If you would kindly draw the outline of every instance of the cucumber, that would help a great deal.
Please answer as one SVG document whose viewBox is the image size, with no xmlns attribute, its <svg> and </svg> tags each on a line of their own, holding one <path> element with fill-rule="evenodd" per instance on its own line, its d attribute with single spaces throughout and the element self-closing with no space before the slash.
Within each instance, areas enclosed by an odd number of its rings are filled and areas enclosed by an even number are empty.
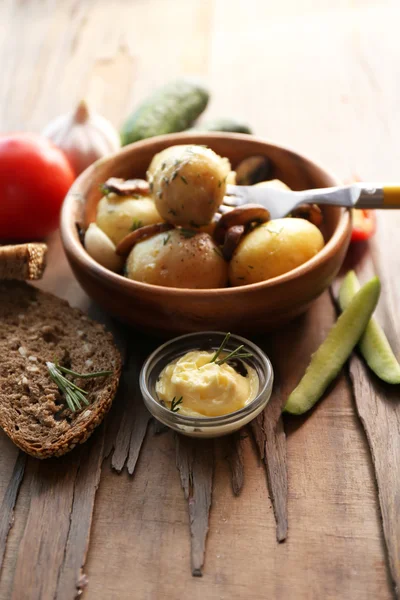
<svg viewBox="0 0 400 600">
<path fill-rule="evenodd" d="M 252 131 L 249 126 L 245 123 L 231 119 L 223 118 L 207 121 L 197 124 L 193 127 L 189 129 L 189 131 L 198 132 L 206 131 L 225 132 L 232 132 L 239 133 L 252 134 Z"/>
<path fill-rule="evenodd" d="M 384 381 L 391 384 L 400 384 L 400 365 L 395 356 L 391 348 L 388 340 L 384 332 L 374 317 L 372 317 L 369 322 L 364 333 L 359 342 L 359 348 L 368 365 L 377 376 Z M 339 293 L 339 304 L 342 311 L 344 311 L 360 288 L 360 284 L 354 271 L 350 271 L 346 276 L 342 283 Z"/>
<path fill-rule="evenodd" d="M 122 146 L 143 139 L 164 134 L 182 131 L 190 127 L 206 107 L 209 99 L 209 92 L 197 83 L 186 79 L 182 79 L 171 82 L 155 91 L 124 123 L 120 131 Z"/>
<path fill-rule="evenodd" d="M 311 361 L 302 379 L 290 395 L 284 407 L 285 412 L 299 415 L 304 413 L 311 408 L 319 400 L 330 383 L 338 374 L 365 330 L 375 308 L 380 294 L 380 281 L 376 276 L 363 286 L 360 290 L 352 299 L 329 332 L 327 337 L 315 353 L 311 356 Z"/>
</svg>

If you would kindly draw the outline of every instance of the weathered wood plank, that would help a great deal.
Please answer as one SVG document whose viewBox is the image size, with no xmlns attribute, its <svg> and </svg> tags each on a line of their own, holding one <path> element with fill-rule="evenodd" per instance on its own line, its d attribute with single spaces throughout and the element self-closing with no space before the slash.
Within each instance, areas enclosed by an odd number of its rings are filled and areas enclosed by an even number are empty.
<svg viewBox="0 0 400 600">
<path fill-rule="evenodd" d="M 31 600 L 38 600 L 54 598 L 57 590 L 58 576 L 63 560 L 69 531 L 71 510 L 73 502 L 74 484 L 79 464 L 79 450 L 74 452 L 70 456 L 59 459 L 51 459 L 41 462 L 32 459 L 28 460 L 27 469 L 32 472 L 32 479 L 30 489 L 30 503 L 28 519 L 26 525 L 24 535 L 19 548 L 11 600 L 19 600 L 25 597 L 28 589 Z M 46 577 L 41 568 L 37 569 L 37 565 L 46 565 Z"/>
<path fill-rule="evenodd" d="M 81 450 L 78 469 L 74 486 L 73 499 L 70 514 L 70 524 L 62 562 L 59 572 L 55 596 L 55 600 L 70 600 L 74 597 L 80 595 L 88 580 L 83 570 L 88 549 L 96 493 L 100 480 L 103 452 L 104 436 L 103 425 L 96 436 L 87 442 Z"/>
<path fill-rule="evenodd" d="M 84 446 L 78 448 L 70 454 L 58 459 L 39 461 L 29 458 L 27 468 L 30 479 L 30 502 L 28 515 L 23 536 L 19 546 L 11 598 L 18 600 L 26 597 L 26 590 L 29 590 L 29 598 L 33 600 L 67 600 L 75 597 L 84 586 L 86 579 L 82 572 L 85 561 L 89 540 L 95 496 L 99 481 L 103 450 L 104 427 L 101 427 Z M 38 569 L 36 565 L 42 565 L 45 570 Z"/>
<path fill-rule="evenodd" d="M 25 469 L 26 455 L 20 451 L 17 456 L 12 474 L 2 501 L 0 509 L 0 574 L 3 564 L 3 560 L 6 548 L 6 545 L 9 532 L 13 524 L 14 516 L 14 510 L 19 490 L 21 484 Z"/>
<path fill-rule="evenodd" d="M 230 467 L 231 475 L 231 480 L 232 490 L 235 496 L 239 495 L 243 487 L 244 481 L 244 469 L 243 446 L 243 440 L 247 435 L 247 429 L 244 428 L 233 434 L 227 438 L 226 449 L 226 459 Z"/>
<path fill-rule="evenodd" d="M 188 501 L 191 541 L 191 568 L 193 576 L 202 576 L 202 570 L 204 562 L 206 539 L 209 527 L 209 514 L 212 498 L 213 461 L 213 440 L 196 440 L 176 435 L 176 464 L 180 474 L 182 487 L 184 491 L 185 497 Z"/>
<path fill-rule="evenodd" d="M 400 386 L 391 386 L 379 380 L 370 370 L 362 358 L 355 352 L 350 360 L 349 371 L 353 386 L 356 408 L 366 434 L 374 467 L 383 525 L 383 529 L 388 556 L 391 575 L 394 583 L 396 596 L 400 599 L 400 505 L 398 489 L 400 477 Z M 400 219 L 394 214 L 392 223 L 387 219 L 379 221 L 380 229 L 377 237 L 368 244 L 357 245 L 352 249 L 342 270 L 343 274 L 350 268 L 354 268 L 361 282 L 364 283 L 374 275 L 379 275 L 382 285 L 382 293 L 376 313 L 377 318 L 387 335 L 396 354 L 400 359 L 400 329 L 393 318 L 394 312 L 392 304 L 393 299 L 387 292 L 392 283 L 392 274 L 400 268 L 400 261 L 396 254 L 387 257 L 392 268 L 389 275 L 379 248 L 379 239 L 388 238 L 398 235 L 396 225 L 400 224 Z M 333 288 L 336 298 L 342 278 L 338 278 Z M 397 298 L 396 292 L 398 288 L 393 286 L 393 296 Z"/>
<path fill-rule="evenodd" d="M 279 398 L 278 393 L 274 393 L 274 397 L 270 401 L 266 408 L 251 424 L 252 430 L 261 459 L 265 465 L 269 491 L 273 506 L 276 523 L 276 537 L 278 542 L 282 542 L 286 539 L 288 531 L 288 522 L 287 507 L 288 493 L 287 470 L 286 439 L 281 414 L 282 406 L 284 399 Z"/>
<path fill-rule="evenodd" d="M 117 400 L 120 405 L 119 411 L 121 412 L 119 427 L 114 443 L 114 449 L 111 460 L 111 467 L 120 473 L 126 464 L 129 474 L 133 474 L 147 430 L 151 416 L 144 405 L 139 386 L 139 375 L 143 360 L 143 349 L 140 351 L 132 345 L 128 351 L 128 359 L 123 371 L 120 387 Z"/>
</svg>

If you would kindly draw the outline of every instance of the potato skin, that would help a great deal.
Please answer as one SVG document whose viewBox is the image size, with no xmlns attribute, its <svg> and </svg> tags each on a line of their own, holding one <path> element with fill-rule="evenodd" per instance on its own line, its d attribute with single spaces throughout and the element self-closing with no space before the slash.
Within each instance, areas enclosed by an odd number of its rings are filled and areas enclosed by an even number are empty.
<svg viewBox="0 0 400 600">
<path fill-rule="evenodd" d="M 253 185 L 255 185 L 255 187 L 267 187 L 284 190 L 285 191 L 290 191 L 290 189 L 285 183 L 278 179 L 273 179 L 271 180 L 263 181 Z"/>
<path fill-rule="evenodd" d="M 124 197 L 111 193 L 101 199 L 97 207 L 96 223 L 108 236 L 116 245 L 137 226 L 149 225 L 163 221 L 155 206 L 154 201 L 147 196 L 129 197 Z"/>
<path fill-rule="evenodd" d="M 166 149 L 155 156 L 150 164 L 147 174 L 157 209 L 162 217 L 168 222 L 186 227 L 199 227 L 208 224 L 222 202 L 226 189 L 226 179 L 231 171 L 229 161 L 219 156 L 209 148 L 196 145 L 178 145 Z"/>
<path fill-rule="evenodd" d="M 226 287 L 228 279 L 228 264 L 216 250 L 216 246 L 210 235 L 206 233 L 198 233 L 189 238 L 184 236 L 180 230 L 176 229 L 166 233 L 158 234 L 151 238 L 135 245 L 128 256 L 125 271 L 128 278 L 145 283 L 169 287 L 200 289 L 208 289 Z"/>
<path fill-rule="evenodd" d="M 304 263 L 320 251 L 324 245 L 323 237 L 319 229 L 304 219 L 290 218 L 283 218 L 270 221 L 258 227 L 244 237 L 234 252 L 229 268 L 229 277 L 231 285 L 240 286 L 267 280 L 285 273 Z"/>
</svg>

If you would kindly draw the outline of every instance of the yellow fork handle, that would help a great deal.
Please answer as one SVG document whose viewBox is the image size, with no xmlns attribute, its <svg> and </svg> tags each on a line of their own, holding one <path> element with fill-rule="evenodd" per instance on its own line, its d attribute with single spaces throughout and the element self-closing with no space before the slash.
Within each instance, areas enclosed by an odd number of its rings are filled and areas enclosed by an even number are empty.
<svg viewBox="0 0 400 600">
<path fill-rule="evenodd" d="M 383 208 L 400 208 L 400 185 L 385 185 L 383 188 Z"/>
</svg>

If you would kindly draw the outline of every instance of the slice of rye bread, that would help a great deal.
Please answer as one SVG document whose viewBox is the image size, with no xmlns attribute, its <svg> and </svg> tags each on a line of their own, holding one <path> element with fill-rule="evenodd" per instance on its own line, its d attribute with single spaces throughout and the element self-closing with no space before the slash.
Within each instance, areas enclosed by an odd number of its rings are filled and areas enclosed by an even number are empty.
<svg viewBox="0 0 400 600">
<path fill-rule="evenodd" d="M 102 325 L 91 320 L 79 310 L 71 307 L 67 302 L 22 282 L 0 281 L 0 320 L 2 332 L 0 340 L 0 426 L 18 447 L 34 457 L 43 458 L 62 455 L 86 440 L 100 423 L 110 407 L 117 388 L 121 371 L 121 358 L 111 336 Z M 88 391 L 89 404 L 74 414 L 67 406 L 65 400 L 57 387 L 50 378 L 46 365 L 47 361 L 53 362 L 57 361 L 62 365 L 80 373 L 108 370 L 114 371 L 111 376 L 89 379 L 74 379 L 77 385 Z"/>
<path fill-rule="evenodd" d="M 5 279 L 30 280 L 36 280 L 41 278 L 45 269 L 46 265 L 47 245 L 43 243 L 26 243 L 24 244 L 0 246 L 0 280 Z"/>
</svg>

